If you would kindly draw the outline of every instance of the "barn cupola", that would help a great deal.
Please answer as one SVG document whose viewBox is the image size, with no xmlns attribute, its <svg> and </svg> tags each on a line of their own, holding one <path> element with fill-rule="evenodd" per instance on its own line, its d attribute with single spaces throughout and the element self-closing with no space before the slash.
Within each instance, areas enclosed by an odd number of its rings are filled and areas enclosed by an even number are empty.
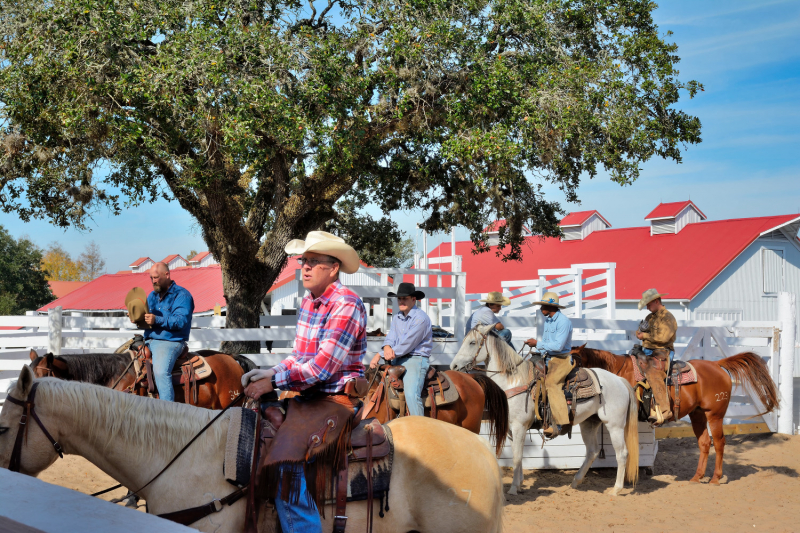
<svg viewBox="0 0 800 533">
<path fill-rule="evenodd" d="M 689 224 L 706 220 L 706 217 L 692 201 L 688 200 L 683 202 L 661 203 L 650 213 L 644 218 L 651 222 L 651 235 L 672 234 L 676 234 Z"/>
<path fill-rule="evenodd" d="M 596 210 L 585 211 L 569 213 L 559 224 L 563 234 L 562 241 L 584 240 L 590 234 L 597 230 L 603 230 L 611 227 L 611 224 Z"/>
<path fill-rule="evenodd" d="M 487 242 L 488 246 L 496 246 L 499 244 L 500 236 L 500 230 L 506 226 L 506 219 L 499 219 L 489 224 L 483 231 L 488 237 Z M 527 227 L 523 226 L 522 232 L 523 236 L 527 236 L 531 235 L 531 231 Z"/>
</svg>

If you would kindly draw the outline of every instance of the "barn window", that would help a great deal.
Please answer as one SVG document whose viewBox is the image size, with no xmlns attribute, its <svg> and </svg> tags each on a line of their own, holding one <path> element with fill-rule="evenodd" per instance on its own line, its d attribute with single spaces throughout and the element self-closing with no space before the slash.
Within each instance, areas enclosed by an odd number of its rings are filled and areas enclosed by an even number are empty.
<svg viewBox="0 0 800 533">
<path fill-rule="evenodd" d="M 762 248 L 762 255 L 763 292 L 767 295 L 775 295 L 779 292 L 784 290 L 784 249 Z"/>
</svg>

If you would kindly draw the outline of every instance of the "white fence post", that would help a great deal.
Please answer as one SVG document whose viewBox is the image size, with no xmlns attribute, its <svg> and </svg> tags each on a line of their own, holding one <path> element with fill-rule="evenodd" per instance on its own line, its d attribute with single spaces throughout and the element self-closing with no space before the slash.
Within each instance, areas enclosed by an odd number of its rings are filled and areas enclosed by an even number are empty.
<svg viewBox="0 0 800 533">
<path fill-rule="evenodd" d="M 796 336 L 796 294 L 781 291 L 778 296 L 779 318 L 782 324 L 781 331 L 779 386 L 781 398 L 781 405 L 778 415 L 778 433 L 793 435 L 793 390 L 794 356 Z"/>
<path fill-rule="evenodd" d="M 573 267 L 573 277 L 575 313 L 573 317 L 579 319 L 583 317 L 583 283 L 582 276 L 584 271 L 580 268 Z"/>
<path fill-rule="evenodd" d="M 615 269 L 616 263 L 610 263 L 607 272 L 607 290 L 606 294 L 607 314 L 607 318 L 612 319 L 616 319 L 616 307 L 615 284 Z"/>
<path fill-rule="evenodd" d="M 455 283 L 456 291 L 453 309 L 453 332 L 459 348 L 463 342 L 466 316 L 466 273 L 462 273 L 455 276 Z"/>
<path fill-rule="evenodd" d="M 62 314 L 62 306 L 58 306 L 48 310 L 48 352 L 57 355 L 61 355 L 62 341 L 62 329 L 63 325 Z"/>
</svg>

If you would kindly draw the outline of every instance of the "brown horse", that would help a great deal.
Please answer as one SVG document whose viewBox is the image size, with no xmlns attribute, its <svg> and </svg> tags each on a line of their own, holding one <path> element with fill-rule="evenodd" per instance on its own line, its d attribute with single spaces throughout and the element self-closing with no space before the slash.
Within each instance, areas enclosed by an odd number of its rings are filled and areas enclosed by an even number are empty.
<svg viewBox="0 0 800 533">
<path fill-rule="evenodd" d="M 711 442 L 709 435 L 710 428 L 716 455 L 715 469 L 710 483 L 719 484 L 722 472 L 725 438 L 723 431 L 723 420 L 731 398 L 732 380 L 752 391 L 764 407 L 764 414 L 771 412 L 779 406 L 778 392 L 767 367 L 760 357 L 752 352 L 744 352 L 718 361 L 690 360 L 697 373 L 697 383 L 680 385 L 679 402 L 675 402 L 674 387 L 668 387 L 671 407 L 676 421 L 688 414 L 698 443 L 700 454 L 697 470 L 691 481 L 698 482 L 705 476 Z M 571 353 L 583 366 L 601 368 L 623 377 L 635 388 L 634 367 L 630 356 L 614 354 L 610 352 L 588 348 L 584 346 L 572 348 Z"/>
<path fill-rule="evenodd" d="M 509 415 L 507 398 L 504 391 L 490 379 L 483 375 L 447 370 L 445 374 L 458 391 L 459 399 L 449 405 L 437 406 L 436 419 L 462 427 L 476 434 L 480 432 L 484 409 L 490 426 L 490 439 L 495 443 L 496 455 L 499 455 L 504 445 L 508 430 Z M 365 417 L 374 416 L 383 424 L 398 416 L 389 404 L 385 388 L 385 380 L 381 379 L 382 372 L 367 368 L 366 377 L 371 381 L 371 386 L 365 398 Z M 425 414 L 430 418 L 430 408 L 425 408 Z"/>
<path fill-rule="evenodd" d="M 81 354 L 65 354 L 57 356 L 49 354 L 39 357 L 35 350 L 31 350 L 31 368 L 37 377 L 54 377 L 71 381 L 79 381 L 91 383 L 143 396 L 147 396 L 147 389 L 139 383 L 129 353 Z M 197 402 L 187 402 L 182 386 L 174 386 L 175 402 L 186 403 L 209 409 L 225 409 L 242 391 L 241 378 L 244 373 L 257 367 L 250 360 L 242 356 L 235 356 L 209 350 L 202 350 L 196 353 L 203 356 L 213 372 L 212 376 L 197 383 Z"/>
</svg>

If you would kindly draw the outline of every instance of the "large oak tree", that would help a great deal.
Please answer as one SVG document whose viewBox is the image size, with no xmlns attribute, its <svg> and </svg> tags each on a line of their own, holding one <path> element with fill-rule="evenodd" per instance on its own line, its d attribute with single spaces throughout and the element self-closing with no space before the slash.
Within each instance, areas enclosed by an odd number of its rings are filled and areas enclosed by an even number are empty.
<svg viewBox="0 0 800 533">
<path fill-rule="evenodd" d="M 377 1 L 321 0 L 308 2 L 273 0 L 0 0 L 0 206 L 25 218 L 45 218 L 60 226 L 82 227 L 94 209 L 107 208 L 116 213 L 160 196 L 175 200 L 197 220 L 209 249 L 221 262 L 230 328 L 256 326 L 260 301 L 285 262 L 284 244 L 334 219 L 336 201 L 345 200 L 358 207 L 373 202 L 389 214 L 399 209 L 419 209 L 427 215 L 421 226 L 432 232 L 466 225 L 478 245 L 487 222 L 501 216 L 510 222 L 501 233 L 501 257 L 519 258 L 523 224 L 539 235 L 558 235 L 559 203 L 543 197 L 541 182 L 558 183 L 568 200 L 576 200 L 579 181 L 605 169 L 618 184 L 630 184 L 637 178 L 641 164 L 654 156 L 680 161 L 684 146 L 700 141 L 700 121 L 675 107 L 681 92 L 693 97 L 700 85 L 678 80 L 676 46 L 653 24 L 654 3 L 642 0 L 381 0 Z M 149 230 L 170 231 L 155 222 Z"/>
</svg>

